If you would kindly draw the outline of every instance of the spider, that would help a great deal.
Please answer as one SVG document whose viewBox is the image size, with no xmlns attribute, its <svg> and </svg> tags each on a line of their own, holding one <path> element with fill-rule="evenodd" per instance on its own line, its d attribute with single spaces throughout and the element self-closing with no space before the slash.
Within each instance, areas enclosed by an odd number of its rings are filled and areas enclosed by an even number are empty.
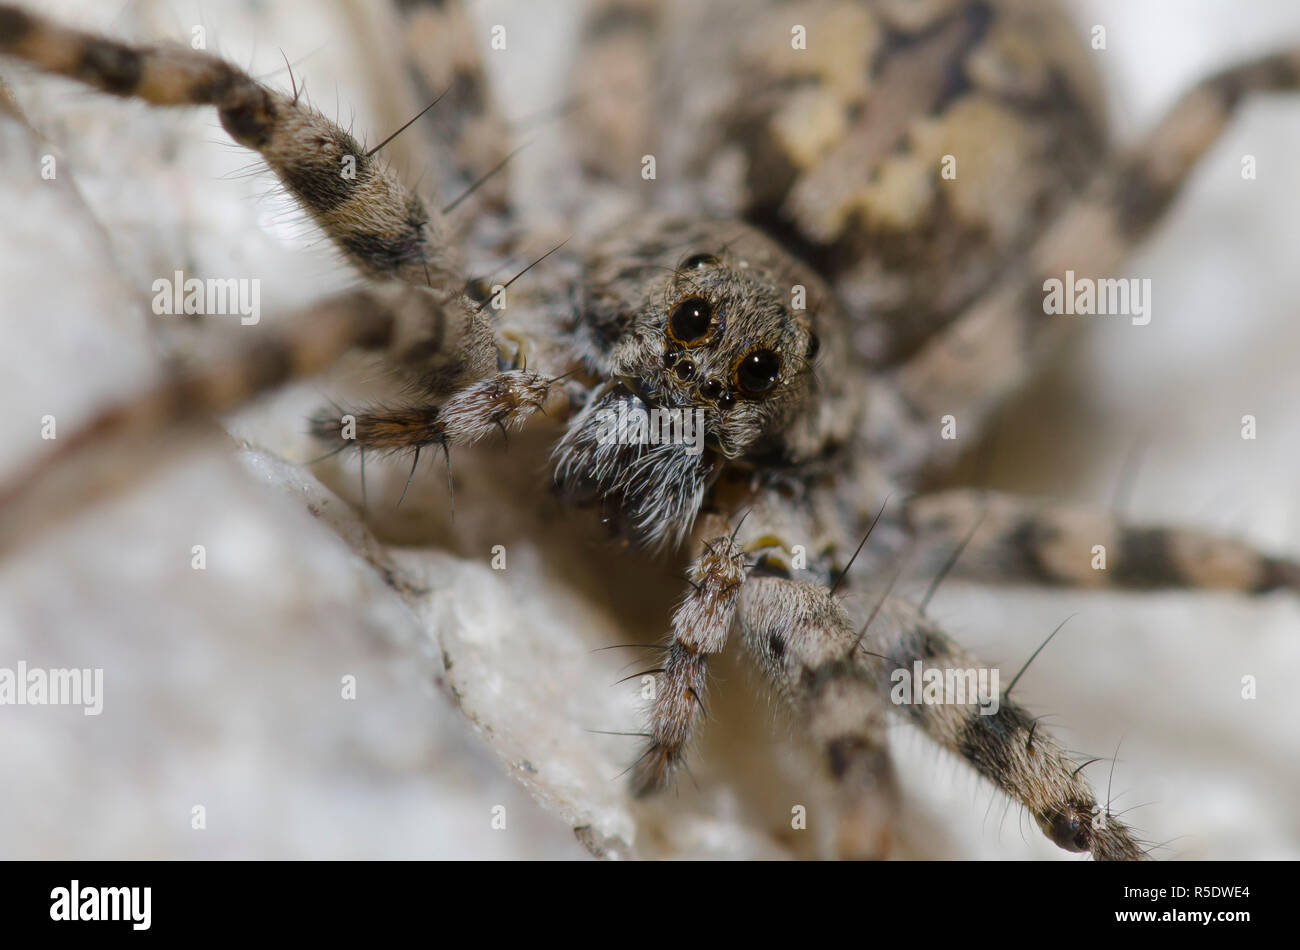
<svg viewBox="0 0 1300 950">
<path fill-rule="evenodd" d="M 1194 529 L 1134 526 L 1101 512 L 1068 509 L 974 488 L 934 488 L 956 459 L 954 432 L 978 433 L 1071 324 L 1044 311 L 1051 279 L 1109 280 L 1161 217 L 1192 168 L 1249 93 L 1297 86 L 1300 57 L 1276 55 L 1219 73 L 1186 94 L 1154 132 L 1128 150 L 1110 151 L 1083 35 L 1048 4 L 1016 2 L 766 4 L 757 9 L 719 2 L 688 11 L 630 2 L 596 3 L 585 28 L 572 128 L 591 189 L 632 196 L 613 220 L 587 223 L 508 280 L 494 275 L 528 245 L 501 184 L 509 146 L 469 45 L 453 40 L 466 21 L 451 3 L 398 3 L 412 36 L 445 36 L 448 61 L 415 73 L 434 105 L 427 120 L 450 201 L 441 211 L 404 186 L 382 157 L 308 104 L 296 83 L 277 91 L 215 55 L 184 47 L 142 47 L 64 26 L 18 6 L 0 4 L 0 53 L 110 93 L 159 105 L 213 106 L 226 133 L 259 156 L 365 283 L 332 296 L 221 360 L 201 360 L 99 415 L 0 494 L 15 543 L 38 512 L 25 493 L 99 446 L 235 410 L 259 394 L 323 370 L 351 349 L 377 353 L 405 386 L 401 397 L 364 408 L 322 409 L 310 423 L 326 452 L 436 453 L 544 425 L 560 426 L 553 455 L 556 491 L 566 509 L 593 508 L 613 537 L 662 557 L 687 556 L 687 582 L 654 683 L 643 752 L 631 762 L 631 792 L 651 796 L 673 782 L 703 721 L 710 659 L 737 639 L 784 701 L 836 791 L 840 854 L 888 857 L 902 802 L 885 737 L 889 715 L 899 714 L 1006 792 L 1060 848 L 1108 859 L 1139 859 L 1145 849 L 1043 724 L 1004 689 L 992 705 L 894 700 L 899 671 L 988 669 L 890 583 L 905 561 L 921 573 L 1070 586 L 1219 588 L 1254 593 L 1297 586 L 1297 564 Z M 649 410 L 704 413 L 703 451 L 684 440 L 607 439 L 609 420 Z M 669 169 L 675 178 L 648 203 L 636 189 Z"/>
</svg>

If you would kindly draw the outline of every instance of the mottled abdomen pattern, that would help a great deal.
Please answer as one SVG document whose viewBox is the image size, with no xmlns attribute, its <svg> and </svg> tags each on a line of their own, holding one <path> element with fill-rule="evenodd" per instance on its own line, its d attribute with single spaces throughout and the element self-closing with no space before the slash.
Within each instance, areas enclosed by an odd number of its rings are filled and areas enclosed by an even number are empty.
<svg viewBox="0 0 1300 950">
<path fill-rule="evenodd" d="M 588 24 L 586 69 L 603 71 L 580 86 L 587 98 L 579 115 L 588 169 L 621 182 L 635 181 L 643 154 L 655 154 L 662 178 L 691 182 L 691 194 L 653 194 L 653 201 L 700 202 L 719 214 L 745 217 L 766 229 L 828 276 L 857 322 L 857 350 L 873 362 L 892 363 L 914 351 L 925 335 L 944 325 L 1015 260 L 1095 172 L 1107 146 L 1099 92 L 1088 57 L 1088 34 L 1049 0 L 833 0 L 649 4 L 618 0 Z M 657 48 L 658 58 L 632 53 Z"/>
</svg>

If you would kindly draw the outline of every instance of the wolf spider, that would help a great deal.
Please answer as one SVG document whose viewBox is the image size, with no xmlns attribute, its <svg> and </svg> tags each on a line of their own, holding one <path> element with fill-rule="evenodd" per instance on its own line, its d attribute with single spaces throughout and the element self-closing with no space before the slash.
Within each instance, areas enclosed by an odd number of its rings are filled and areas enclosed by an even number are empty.
<svg viewBox="0 0 1300 950">
<path fill-rule="evenodd" d="M 585 28 L 571 129 L 592 187 L 628 193 L 663 170 L 676 180 L 599 232 L 582 234 L 539 259 L 526 306 L 505 317 L 490 305 L 510 285 L 476 277 L 466 260 L 505 259 L 521 245 L 500 173 L 511 153 L 474 55 L 454 40 L 466 22 L 453 3 L 398 3 L 414 34 L 446 36 L 445 88 L 430 110 L 443 183 L 471 199 L 472 221 L 430 208 L 382 159 L 292 91 L 274 90 L 218 56 L 179 46 L 143 47 L 63 26 L 21 6 L 0 3 L 0 54 L 109 93 L 159 106 L 212 107 L 233 141 L 256 153 L 365 283 L 321 302 L 226 358 L 187 368 L 104 411 L 0 491 L 11 546 L 27 530 L 29 487 L 99 445 L 185 426 L 328 367 L 350 349 L 377 353 L 409 389 L 401 402 L 317 414 L 311 428 L 328 450 L 415 455 L 510 435 L 544 412 L 565 426 L 554 452 L 555 487 L 567 505 L 596 508 L 614 536 L 661 554 L 688 554 L 687 583 L 656 678 L 643 752 L 631 765 L 631 793 L 649 796 L 672 782 L 702 721 L 710 658 L 737 636 L 818 751 L 839 803 L 839 852 L 850 857 L 887 857 L 901 799 L 886 742 L 886 720 L 894 710 L 1022 805 L 1054 844 L 1101 859 L 1141 859 L 1146 848 L 1099 797 L 1048 728 L 1003 690 L 991 716 L 969 703 L 891 703 L 898 670 L 984 668 L 915 603 L 883 584 L 901 561 L 996 582 L 1261 592 L 1298 586 L 1298 564 L 1198 530 L 1130 525 L 1103 512 L 1062 508 L 973 488 L 931 489 L 955 458 L 952 426 L 974 436 L 1052 348 L 1068 321 L 1044 313 L 1045 281 L 1067 273 L 1105 281 L 1157 223 L 1204 152 L 1251 93 L 1300 86 L 1300 53 L 1269 56 L 1200 81 L 1143 140 L 1122 151 L 1109 148 L 1083 31 L 1071 30 L 1053 5 L 1019 0 L 783 4 L 682 6 L 618 0 L 596 3 Z M 609 439 L 609 419 L 647 409 L 705 413 L 703 451 L 681 440 Z M 873 592 L 859 605 L 841 597 L 852 588 Z"/>
</svg>

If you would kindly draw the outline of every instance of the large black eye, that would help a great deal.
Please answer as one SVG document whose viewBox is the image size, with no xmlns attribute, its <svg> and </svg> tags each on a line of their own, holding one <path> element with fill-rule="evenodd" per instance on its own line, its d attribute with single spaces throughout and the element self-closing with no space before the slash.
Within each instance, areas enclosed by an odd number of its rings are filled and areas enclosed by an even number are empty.
<svg viewBox="0 0 1300 950">
<path fill-rule="evenodd" d="M 706 300 L 696 297 L 691 297 L 683 300 L 676 305 L 669 317 L 667 327 L 669 334 L 676 343 L 688 346 L 701 344 L 708 336 L 712 325 L 712 309 Z"/>
<path fill-rule="evenodd" d="M 747 396 L 758 396 L 770 391 L 777 383 L 781 367 L 780 357 L 772 350 L 761 348 L 753 350 L 744 356 L 734 371 L 735 384 Z"/>
<path fill-rule="evenodd" d="M 810 331 L 806 354 L 806 358 L 810 361 L 816 357 L 820 349 L 820 340 L 816 333 Z"/>
<path fill-rule="evenodd" d="M 705 253 L 696 253 L 686 259 L 682 264 L 679 269 L 683 271 L 689 271 L 707 267 L 713 267 L 718 265 L 719 261 L 717 257 L 711 254 Z"/>
</svg>

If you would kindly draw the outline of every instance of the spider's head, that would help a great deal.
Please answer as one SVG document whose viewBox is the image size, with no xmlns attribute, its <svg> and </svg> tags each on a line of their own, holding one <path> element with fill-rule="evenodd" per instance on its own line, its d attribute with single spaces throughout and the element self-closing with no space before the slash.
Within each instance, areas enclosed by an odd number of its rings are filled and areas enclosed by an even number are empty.
<svg viewBox="0 0 1300 950">
<path fill-rule="evenodd" d="M 592 372 L 603 380 L 557 449 L 559 481 L 570 495 L 600 498 L 630 535 L 652 544 L 679 542 L 688 531 L 711 480 L 725 463 L 790 464 L 820 448 L 825 439 L 812 432 L 819 414 L 822 335 L 827 332 L 828 293 L 813 274 L 755 231 L 737 223 L 658 220 L 602 243 L 599 256 L 589 262 L 573 330 L 580 354 Z"/>
<path fill-rule="evenodd" d="M 608 350 L 605 372 L 650 408 L 702 411 L 709 448 L 728 460 L 739 458 L 761 447 L 772 448 L 780 431 L 811 393 L 813 364 L 821 345 L 806 311 L 791 309 L 791 288 L 776 285 L 769 274 L 750 272 L 746 261 L 727 262 L 715 251 L 702 251 L 691 254 L 669 274 L 660 273 L 648 282 L 649 297 L 632 313 L 629 327 Z"/>
</svg>

